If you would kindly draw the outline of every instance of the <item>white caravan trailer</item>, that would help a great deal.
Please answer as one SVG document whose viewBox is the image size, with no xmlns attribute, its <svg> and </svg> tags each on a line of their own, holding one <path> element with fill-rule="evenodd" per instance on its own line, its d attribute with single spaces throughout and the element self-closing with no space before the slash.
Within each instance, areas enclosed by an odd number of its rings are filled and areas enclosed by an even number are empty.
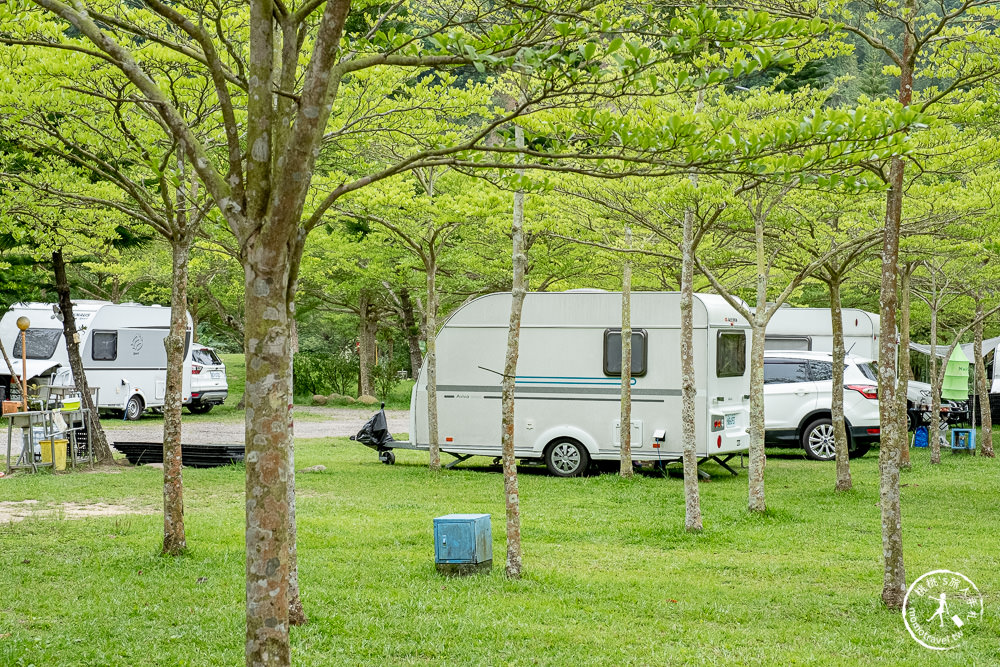
<svg viewBox="0 0 1000 667">
<path fill-rule="evenodd" d="M 554 475 L 569 476 L 584 473 L 590 460 L 616 460 L 620 458 L 621 293 L 587 290 L 556 293 L 529 293 L 524 300 L 515 391 L 515 454 L 520 459 L 543 460 Z M 496 457 L 501 454 L 501 379 L 506 351 L 511 293 L 497 293 L 474 299 L 454 312 L 437 335 L 439 443 L 442 450 L 462 460 L 473 455 Z M 631 295 L 633 339 L 631 448 L 634 460 L 677 460 L 682 453 L 679 293 L 637 292 Z M 694 295 L 694 353 L 696 368 L 696 451 L 699 459 L 724 457 L 748 449 L 749 398 L 748 325 L 719 295 Z M 392 443 L 389 447 L 428 449 L 426 363 L 413 388 L 410 417 L 410 443 Z M 391 452 L 383 451 L 382 461 L 392 463 Z"/>
<path fill-rule="evenodd" d="M 833 352 L 833 342 L 831 308 L 812 308 L 784 307 L 777 310 L 768 324 L 765 336 L 765 350 L 785 350 Z M 879 355 L 880 315 L 853 308 L 843 308 L 842 315 L 845 349 L 848 353 L 858 357 L 878 361 Z"/>
<path fill-rule="evenodd" d="M 74 314 L 80 337 L 81 355 L 89 387 L 98 389 L 98 408 L 122 410 L 128 419 L 138 419 L 145 409 L 163 407 L 166 382 L 166 352 L 163 339 L 169 334 L 170 309 L 159 305 L 147 306 L 132 303 L 118 304 L 102 301 L 74 300 Z M 16 371 L 20 373 L 21 339 L 15 321 L 24 314 L 32 321 L 27 334 L 27 380 L 57 386 L 73 386 L 73 380 L 63 333 L 63 325 L 57 304 L 28 303 L 14 305 L 0 320 L 0 338 L 11 357 Z M 183 379 L 183 401 L 189 400 L 191 371 L 190 346 L 192 326 L 188 315 L 188 333 L 185 348 Z M 0 382 L 9 382 L 7 368 L 2 368 Z"/>
</svg>

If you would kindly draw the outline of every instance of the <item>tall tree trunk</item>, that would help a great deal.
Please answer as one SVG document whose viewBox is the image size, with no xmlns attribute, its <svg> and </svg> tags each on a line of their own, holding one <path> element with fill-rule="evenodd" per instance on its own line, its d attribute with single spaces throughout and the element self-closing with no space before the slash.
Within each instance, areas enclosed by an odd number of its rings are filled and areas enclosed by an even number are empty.
<svg viewBox="0 0 1000 667">
<path fill-rule="evenodd" d="M 294 294 L 290 279 L 290 260 L 285 240 L 260 239 L 249 248 L 244 262 L 246 295 L 245 347 L 248 359 L 254 360 L 246 368 L 246 644 L 247 665 L 290 663 L 289 627 L 292 592 L 290 584 L 294 567 L 293 561 L 290 499 L 294 477 L 291 424 L 292 420 L 291 327 L 289 315 Z"/>
<path fill-rule="evenodd" d="M 883 235 L 882 270 L 880 289 L 880 413 L 881 435 L 879 468 L 880 472 L 880 500 L 884 571 L 882 599 L 889 609 L 898 610 L 902 608 L 906 590 L 905 570 L 903 556 L 899 481 L 902 451 L 906 438 L 906 426 L 901 422 L 896 400 L 896 335 L 899 237 L 904 190 L 904 163 L 901 155 L 891 158 L 890 171 L 890 188 L 887 194 L 885 226 Z M 899 99 L 900 104 L 905 107 L 911 105 L 915 40 L 911 31 L 907 29 L 904 33 Z M 904 14 L 907 21 L 912 21 L 915 15 L 916 0 L 905 0 Z"/>
<path fill-rule="evenodd" d="M 502 383 L 502 454 L 505 498 L 507 550 L 505 571 L 508 578 L 520 579 L 523 566 L 521 542 L 519 495 L 514 439 L 515 431 L 514 411 L 515 407 L 515 384 L 522 310 L 527 288 L 527 261 L 523 226 L 524 218 L 524 190 L 517 190 L 514 195 L 512 223 L 512 296 L 507 348 Z M 524 148 L 523 128 L 515 125 L 515 141 L 518 148 Z M 518 174 L 523 176 L 523 170 L 519 169 Z"/>
<path fill-rule="evenodd" d="M 625 477 L 633 477 L 633 470 L 631 448 L 631 383 L 632 349 L 631 306 L 630 302 L 631 292 L 631 277 L 632 269 L 630 259 L 626 256 L 623 267 L 622 296 L 621 305 L 622 309 L 621 342 L 622 351 L 621 360 L 621 395 L 619 436 L 620 440 L 620 476 Z M 625 234 L 627 249 L 631 244 L 631 229 L 626 225 Z"/>
<path fill-rule="evenodd" d="M 170 555 L 178 555 L 186 549 L 182 476 L 181 413 L 183 398 L 183 382 L 185 346 L 187 330 L 187 305 L 188 265 L 190 242 L 182 233 L 180 239 L 171 239 L 172 253 L 172 280 L 170 332 L 164 340 L 167 356 L 166 388 L 164 401 L 163 464 L 164 531 L 162 553 Z"/>
<path fill-rule="evenodd" d="M 852 482 L 849 459 L 848 442 L 844 412 L 844 360 L 846 353 L 845 348 L 841 304 L 840 285 L 841 275 L 832 272 L 828 283 L 831 305 L 831 321 L 833 337 L 832 382 L 832 399 L 831 410 L 835 441 L 836 461 L 836 491 L 849 491 L 852 487 Z"/>
<path fill-rule="evenodd" d="M 899 373 L 897 379 L 897 404 L 896 411 L 903 426 L 903 438 L 900 444 L 901 448 L 901 468 L 907 469 L 911 468 L 909 439 L 906 434 L 908 430 L 907 400 L 910 375 L 910 323 L 912 274 L 916 264 L 907 263 L 901 267 L 900 276 L 900 292 L 899 321 L 900 343 L 898 352 L 899 364 Z"/>
<path fill-rule="evenodd" d="M 976 381 L 976 387 L 975 392 L 978 398 L 981 421 L 981 442 L 979 448 L 979 455 L 992 458 L 995 456 L 992 438 L 992 418 L 989 398 L 990 388 L 985 366 L 982 347 L 983 342 L 984 312 L 981 295 L 976 293 L 976 322 L 974 328 L 974 349 Z M 998 363 L 994 357 L 994 366 Z"/>
<path fill-rule="evenodd" d="M 417 324 L 412 300 L 406 287 L 400 289 L 399 296 L 404 328 L 404 332 L 408 345 L 411 370 L 411 376 L 415 379 L 418 375 L 423 361 L 420 346 L 420 328 Z"/>
<path fill-rule="evenodd" d="M 694 210 L 689 206 L 685 209 L 683 219 L 682 258 L 680 288 L 680 352 L 682 395 L 682 455 L 685 497 L 685 529 L 689 532 L 699 532 L 703 528 L 698 481 L 696 407 L 697 389 L 694 356 L 694 320 L 693 316 L 694 268 Z"/>
<path fill-rule="evenodd" d="M 764 450 L 764 377 L 765 327 L 752 323 L 750 391 L 750 442 L 748 456 L 748 509 L 752 512 L 766 512 L 766 507 L 764 492 L 764 471 L 766 464 L 766 458 Z"/>
<path fill-rule="evenodd" d="M 931 305 L 930 348 L 929 366 L 931 390 L 931 419 L 929 429 L 929 435 L 931 451 L 930 463 L 939 465 L 941 452 L 940 435 L 941 386 L 938 380 L 937 363 L 937 311 L 938 305 L 936 291 Z"/>
<path fill-rule="evenodd" d="M 374 395 L 372 372 L 375 362 L 376 331 L 374 314 L 375 310 L 370 290 L 365 289 L 360 292 L 359 310 L 360 314 L 359 349 L 359 369 L 360 395 Z"/>
<path fill-rule="evenodd" d="M 104 431 L 100 423 L 97 407 L 90 392 L 80 352 L 78 330 L 75 320 L 65 262 L 62 250 L 56 250 L 52 256 L 53 266 L 56 283 L 56 289 L 60 310 L 63 317 L 63 329 L 70 365 L 76 388 L 80 394 L 83 407 L 87 408 L 90 427 L 90 443 L 95 461 L 99 463 L 113 463 L 113 454 Z"/>
<path fill-rule="evenodd" d="M 764 481 L 764 471 L 766 464 L 766 457 L 764 449 L 765 423 L 763 392 L 763 373 L 765 342 L 767 298 L 768 270 L 764 239 L 763 217 L 759 210 L 754 214 L 755 232 L 756 280 L 756 306 L 752 323 L 751 364 L 750 444 L 748 460 L 748 509 L 752 512 L 766 512 Z"/>
<path fill-rule="evenodd" d="M 425 316 L 426 324 L 426 360 L 427 381 L 429 456 L 429 468 L 435 472 L 441 469 L 439 441 L 437 385 L 436 350 L 436 335 L 437 325 L 436 321 L 437 307 L 436 278 L 436 263 L 431 256 L 426 263 L 427 279 L 427 300 Z"/>
</svg>

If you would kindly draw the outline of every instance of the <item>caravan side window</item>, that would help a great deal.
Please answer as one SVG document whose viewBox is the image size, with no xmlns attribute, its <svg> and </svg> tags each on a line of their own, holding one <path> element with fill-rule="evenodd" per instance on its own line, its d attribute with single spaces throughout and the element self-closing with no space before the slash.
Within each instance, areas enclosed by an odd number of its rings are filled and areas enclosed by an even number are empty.
<svg viewBox="0 0 1000 667">
<path fill-rule="evenodd" d="M 717 338 L 716 365 L 716 377 L 740 377 L 744 375 L 746 368 L 746 335 L 744 331 L 719 331 Z"/>
<path fill-rule="evenodd" d="M 621 376 L 622 339 L 620 327 L 615 329 L 606 329 L 604 333 L 604 347 L 603 366 L 605 375 L 616 376 Z M 642 329 L 632 329 L 632 361 L 631 376 L 644 376 L 647 371 L 647 332 Z"/>
<path fill-rule="evenodd" d="M 118 336 L 117 332 L 94 332 L 92 335 L 92 359 L 96 361 L 113 361 L 117 359 L 117 342 Z"/>
</svg>

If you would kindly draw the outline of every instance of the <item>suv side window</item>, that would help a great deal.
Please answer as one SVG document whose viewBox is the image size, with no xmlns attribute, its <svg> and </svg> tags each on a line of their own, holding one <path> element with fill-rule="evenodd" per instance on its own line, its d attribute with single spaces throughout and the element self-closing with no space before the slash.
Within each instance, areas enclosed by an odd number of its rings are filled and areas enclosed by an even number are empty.
<svg viewBox="0 0 1000 667">
<path fill-rule="evenodd" d="M 807 382 L 810 381 L 809 367 L 806 360 L 780 359 L 765 360 L 764 367 L 764 384 L 791 383 Z"/>
<path fill-rule="evenodd" d="M 832 380 L 833 376 L 832 371 L 832 362 L 810 360 L 809 363 L 811 379 L 814 381 L 821 381 Z"/>
</svg>

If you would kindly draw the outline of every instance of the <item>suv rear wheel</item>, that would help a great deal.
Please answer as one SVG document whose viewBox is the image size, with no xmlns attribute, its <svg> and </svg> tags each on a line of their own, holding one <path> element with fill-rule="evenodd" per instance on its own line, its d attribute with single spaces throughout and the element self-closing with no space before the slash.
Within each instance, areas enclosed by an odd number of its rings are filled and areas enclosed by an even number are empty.
<svg viewBox="0 0 1000 667">
<path fill-rule="evenodd" d="M 820 461 L 829 461 L 834 460 L 836 456 L 834 432 L 831 418 L 820 418 L 808 424 L 802 433 L 801 438 L 802 445 L 808 458 Z"/>
</svg>

